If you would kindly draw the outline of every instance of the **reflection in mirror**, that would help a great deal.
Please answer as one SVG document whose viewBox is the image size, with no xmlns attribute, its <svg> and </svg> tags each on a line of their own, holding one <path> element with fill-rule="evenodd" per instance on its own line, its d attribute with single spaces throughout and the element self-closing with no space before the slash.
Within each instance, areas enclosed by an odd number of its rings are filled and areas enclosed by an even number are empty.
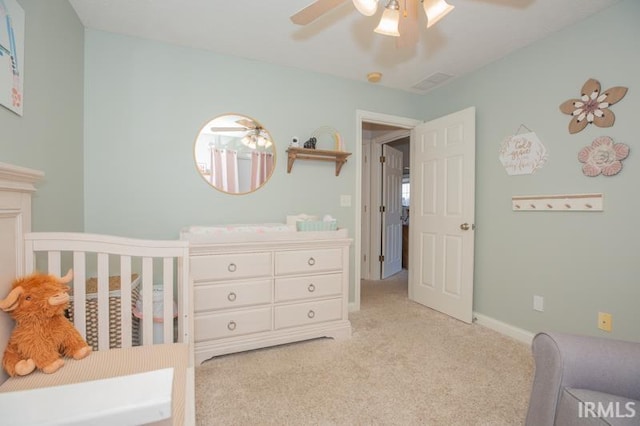
<svg viewBox="0 0 640 426">
<path fill-rule="evenodd" d="M 206 181 L 215 188 L 226 193 L 239 194 L 251 192 L 259 188 L 267 182 L 273 172 L 275 163 L 275 148 L 270 134 L 260 123 L 249 117 L 238 114 L 226 114 L 217 117 L 207 123 L 201 128 L 196 140 L 194 149 L 195 161 L 199 172 Z"/>
</svg>

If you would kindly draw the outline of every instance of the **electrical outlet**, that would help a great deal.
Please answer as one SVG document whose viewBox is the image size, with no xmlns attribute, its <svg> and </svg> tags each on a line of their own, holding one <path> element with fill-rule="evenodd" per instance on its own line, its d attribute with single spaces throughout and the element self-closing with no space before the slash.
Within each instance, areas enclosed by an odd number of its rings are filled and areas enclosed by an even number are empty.
<svg viewBox="0 0 640 426">
<path fill-rule="evenodd" d="M 612 317 L 610 313 L 599 312 L 598 315 L 598 328 L 604 331 L 611 332 L 612 330 Z"/>
<path fill-rule="evenodd" d="M 340 206 L 343 207 L 351 207 L 351 196 L 349 195 L 341 195 L 340 198 Z"/>
<path fill-rule="evenodd" d="M 533 309 L 537 311 L 543 312 L 544 310 L 544 299 L 542 296 L 534 295 L 533 298 Z"/>
</svg>

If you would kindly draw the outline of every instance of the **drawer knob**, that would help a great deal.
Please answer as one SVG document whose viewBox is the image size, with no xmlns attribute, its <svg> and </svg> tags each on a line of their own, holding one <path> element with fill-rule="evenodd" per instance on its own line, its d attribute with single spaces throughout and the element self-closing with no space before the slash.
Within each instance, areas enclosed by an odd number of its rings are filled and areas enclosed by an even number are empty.
<svg viewBox="0 0 640 426">
<path fill-rule="evenodd" d="M 314 292 L 316 288 L 314 284 L 312 282 L 310 285 L 309 283 L 308 290 L 310 292 Z"/>
<path fill-rule="evenodd" d="M 228 295 L 228 300 L 232 302 L 236 300 L 237 296 L 234 292 L 230 292 Z"/>
<path fill-rule="evenodd" d="M 227 326 L 227 328 L 231 331 L 235 330 L 237 326 L 237 325 L 235 321 L 230 321 Z"/>
<path fill-rule="evenodd" d="M 228 271 L 231 272 L 235 272 L 237 269 L 237 265 L 234 263 L 230 263 L 228 266 Z"/>
<path fill-rule="evenodd" d="M 312 266 L 315 265 L 316 262 L 314 258 L 312 257 L 311 256 L 308 260 L 308 265 Z"/>
<path fill-rule="evenodd" d="M 309 317 L 311 319 L 315 317 L 315 312 L 313 310 L 309 310 L 308 315 L 307 313 L 308 319 Z"/>
</svg>

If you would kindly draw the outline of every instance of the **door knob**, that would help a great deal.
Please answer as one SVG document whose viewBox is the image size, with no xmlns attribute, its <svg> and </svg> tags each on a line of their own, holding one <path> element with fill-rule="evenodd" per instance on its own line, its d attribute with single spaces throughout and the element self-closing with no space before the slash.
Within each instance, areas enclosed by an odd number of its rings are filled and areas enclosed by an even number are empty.
<svg viewBox="0 0 640 426">
<path fill-rule="evenodd" d="M 465 231 L 470 229 L 470 225 L 468 223 L 464 223 L 460 225 L 460 229 Z"/>
</svg>

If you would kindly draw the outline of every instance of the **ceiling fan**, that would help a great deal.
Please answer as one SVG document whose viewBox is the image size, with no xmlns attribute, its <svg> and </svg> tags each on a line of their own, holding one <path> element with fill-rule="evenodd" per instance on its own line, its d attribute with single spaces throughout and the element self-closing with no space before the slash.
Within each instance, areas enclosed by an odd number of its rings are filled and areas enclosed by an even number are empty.
<svg viewBox="0 0 640 426">
<path fill-rule="evenodd" d="M 230 132 L 239 132 L 258 131 L 262 130 L 262 126 L 250 119 L 242 118 L 234 121 L 239 125 L 237 126 L 215 126 L 210 128 L 213 133 Z M 225 122 L 220 124 L 226 124 Z M 214 121 L 219 121 L 218 119 Z"/>
<path fill-rule="evenodd" d="M 444 0 L 352 0 L 356 9 L 365 16 L 373 16 L 377 12 L 380 1 L 385 4 L 381 18 L 378 25 L 374 31 L 380 34 L 397 37 L 397 46 L 402 47 L 415 44 L 418 40 L 418 3 L 421 3 L 427 18 L 427 28 L 432 26 L 455 8 Z M 317 0 L 290 17 L 292 22 L 299 25 L 306 25 L 348 0 Z"/>
<path fill-rule="evenodd" d="M 236 132 L 244 132 L 245 134 L 241 139 L 241 143 L 253 149 L 257 147 L 262 147 L 269 148 L 272 144 L 269 136 L 266 131 L 260 124 L 253 120 L 245 118 L 241 118 L 234 121 L 239 125 L 237 126 L 216 126 L 209 128 L 213 133 Z"/>
</svg>

